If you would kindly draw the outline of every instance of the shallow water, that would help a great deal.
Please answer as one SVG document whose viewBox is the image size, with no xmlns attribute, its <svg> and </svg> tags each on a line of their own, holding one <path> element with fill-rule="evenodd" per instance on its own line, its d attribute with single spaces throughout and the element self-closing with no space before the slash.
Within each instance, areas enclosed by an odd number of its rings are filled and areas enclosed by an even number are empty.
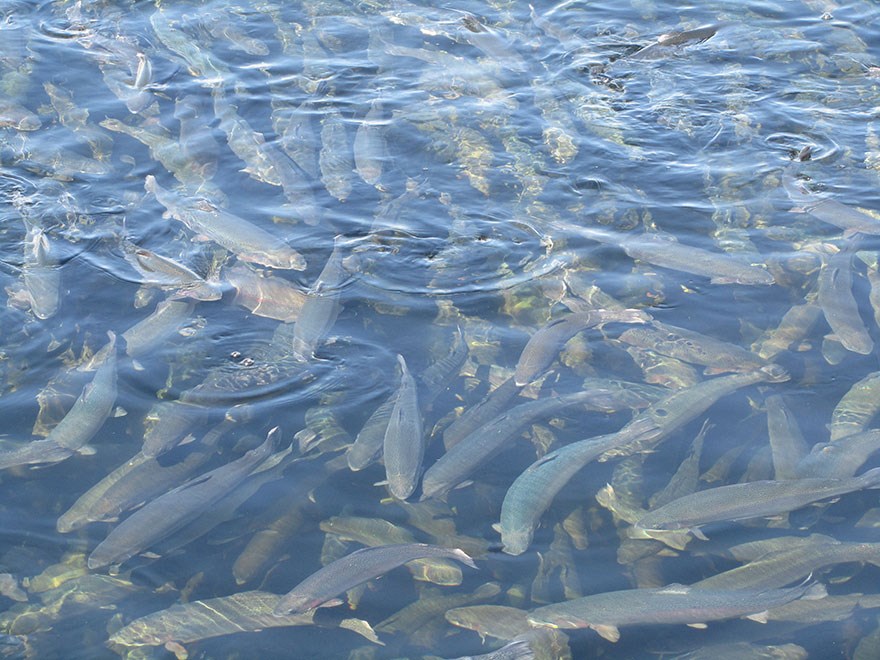
<svg viewBox="0 0 880 660">
<path fill-rule="evenodd" d="M 703 3 L 693 7 L 661 2 L 528 4 L 462 1 L 436 8 L 408 2 L 288 3 L 231 1 L 202 3 L 0 2 L 0 276 L 7 303 L 0 313 L 0 400 L 5 450 L 42 438 L 67 414 L 96 372 L 88 360 L 116 333 L 118 360 L 114 409 L 80 451 L 55 464 L 10 466 L 0 474 L 0 571 L 13 575 L 27 601 L 0 598 L 4 653 L 10 657 L 114 657 L 127 651 L 107 639 L 135 619 L 179 604 L 257 589 L 281 595 L 331 560 L 362 546 L 321 529 L 335 515 L 391 520 L 421 542 L 455 545 L 478 555 L 459 586 L 429 586 L 399 568 L 350 597 L 351 607 L 318 609 L 314 624 L 200 639 L 169 636 L 132 653 L 182 653 L 181 641 L 191 657 L 447 658 L 488 652 L 502 643 L 447 623 L 442 614 L 492 580 L 499 592 L 478 602 L 528 609 L 592 593 L 698 581 L 739 564 L 716 549 L 758 538 L 823 533 L 842 541 L 876 542 L 874 490 L 846 495 L 829 509 L 797 511 L 786 521 L 729 522 L 705 528 L 711 540 L 621 564 L 626 545 L 624 524 L 593 498 L 605 483 L 638 509 L 670 480 L 708 418 L 699 487 L 775 478 L 763 399 L 781 393 L 809 446 L 828 441 L 832 413 L 854 384 L 879 369 L 875 347 L 857 353 L 846 340 L 846 326 L 864 326 L 876 341 L 878 232 L 855 232 L 806 208 L 782 186 L 786 170 L 811 205 L 830 198 L 867 223 L 876 219 L 880 165 L 878 7 L 868 2 Z M 793 306 L 809 302 L 828 308 L 851 291 L 854 301 L 833 329 L 822 313 L 773 358 L 792 378 L 739 389 L 702 412 L 647 454 L 589 465 L 559 492 L 524 554 L 504 555 L 495 525 L 509 484 L 539 456 L 572 442 L 620 430 L 635 413 L 570 409 L 531 422 L 443 501 L 397 503 L 386 491 L 381 461 L 357 472 L 336 461 L 374 411 L 399 385 L 397 354 L 417 378 L 448 354 L 459 329 L 468 350 L 435 391 L 419 385 L 427 469 L 444 454 L 442 430 L 512 376 L 529 336 L 568 313 L 619 306 L 753 351 Z M 218 513 L 199 539 L 160 543 L 118 568 L 120 583 L 99 592 L 84 561 L 116 524 L 102 519 L 60 534 L 57 521 L 83 494 L 139 452 L 146 436 L 183 400 L 185 405 L 177 446 L 156 459 L 164 469 L 180 464 L 225 419 L 224 432 L 191 477 L 235 460 L 279 425 L 287 461 L 238 502 L 214 503 L 198 516 L 199 524 Z M 585 630 L 567 631 L 571 657 L 656 657 L 738 642 L 803 647 L 784 657 L 869 658 L 878 617 L 868 608 L 833 622 L 720 621 L 701 631 L 678 625 L 624 627 L 615 645 Z M 579 390 L 590 377 L 675 385 L 638 365 L 617 339 L 628 324 L 610 323 L 578 333 L 535 380 L 504 406 Z M 195 301 L 135 356 L 125 332 L 170 298 L 186 300 L 193 287 L 152 285 L 125 259 L 122 238 L 181 264 L 214 285 L 220 299 Z M 834 595 L 877 592 L 877 568 L 844 566 L 815 576 Z M 853 255 L 853 283 L 825 297 L 818 292 L 823 260 L 839 249 Z M 247 222 L 222 238 L 180 221 L 183 214 L 220 208 Z M 296 355 L 297 322 L 307 299 L 339 302 L 325 320 L 308 320 L 315 354 Z M 427 606 L 440 595 L 462 597 L 399 631 L 379 623 L 420 597 Z M 247 251 L 254 225 L 303 256 L 305 269 L 278 268 L 279 248 Z M 660 242 L 639 259 L 631 242 L 643 234 L 705 251 L 671 265 Z M 268 529 L 279 543 L 246 571 L 250 541 Z M 183 209 L 169 209 L 144 187 L 147 177 L 183 197 Z M 733 262 L 769 282 L 753 285 L 714 276 Z M 377 626 L 381 646 L 338 626 L 347 617 Z M 662 35 L 712 25 L 711 37 L 666 46 Z M 677 364 L 679 384 L 720 377 Z M 343 269 L 320 277 L 335 244 Z M 33 287 L 35 278 L 56 291 L 57 308 Z M 610 244 L 580 228 L 615 232 Z M 811 160 L 792 164 L 803 147 L 812 147 Z"/>
</svg>

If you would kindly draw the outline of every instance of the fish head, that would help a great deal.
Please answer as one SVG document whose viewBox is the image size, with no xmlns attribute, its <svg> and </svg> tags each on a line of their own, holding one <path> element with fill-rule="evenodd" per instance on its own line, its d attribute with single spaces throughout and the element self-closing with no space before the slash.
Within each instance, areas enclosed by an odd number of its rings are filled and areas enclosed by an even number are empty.
<svg viewBox="0 0 880 660">
<path fill-rule="evenodd" d="M 515 556 L 519 555 L 525 552 L 531 543 L 535 531 L 531 528 L 520 528 L 515 530 L 506 530 L 502 529 L 502 551 L 507 554 Z"/>
</svg>

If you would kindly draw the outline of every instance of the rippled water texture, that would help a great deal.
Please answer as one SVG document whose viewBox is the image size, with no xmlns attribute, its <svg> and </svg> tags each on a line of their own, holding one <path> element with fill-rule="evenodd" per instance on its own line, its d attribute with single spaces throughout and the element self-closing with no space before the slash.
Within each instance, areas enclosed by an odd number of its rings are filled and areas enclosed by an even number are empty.
<svg viewBox="0 0 880 660">
<path fill-rule="evenodd" d="M 515 643 L 496 658 L 880 658 L 878 513 L 875 457 L 880 305 L 880 10 L 875 2 L 819 0 L 679 3 L 658 1 L 535 3 L 465 0 L 433 5 L 399 1 L 0 2 L 0 561 L 0 657 L 410 658 L 476 656 Z M 575 598 L 604 598 L 598 612 Z M 702 497 L 682 515 L 680 497 Z"/>
</svg>

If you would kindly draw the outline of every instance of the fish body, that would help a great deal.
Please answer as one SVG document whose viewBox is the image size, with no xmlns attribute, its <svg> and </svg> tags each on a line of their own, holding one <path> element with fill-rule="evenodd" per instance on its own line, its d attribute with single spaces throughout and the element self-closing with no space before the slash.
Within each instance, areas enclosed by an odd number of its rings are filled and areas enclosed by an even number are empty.
<svg viewBox="0 0 880 660">
<path fill-rule="evenodd" d="M 103 542 L 98 544 L 89 556 L 88 565 L 91 571 L 115 563 L 121 563 L 184 527 L 194 520 L 215 502 L 231 491 L 269 457 L 275 445 L 279 433 L 277 427 L 269 432 L 265 442 L 238 459 L 187 482 L 167 492 L 134 513 L 114 528 Z"/>
<path fill-rule="evenodd" d="M 181 222 L 198 235 L 205 236 L 228 250 L 244 261 L 282 269 L 304 270 L 306 266 L 304 258 L 281 239 L 254 224 L 227 211 L 206 200 L 185 199 L 172 192 L 159 186 L 152 174 L 145 177 L 145 189 L 155 195 L 160 204 L 166 207 L 168 215 Z"/>
<path fill-rule="evenodd" d="M 48 237 L 44 230 L 36 224 L 30 221 L 25 221 L 27 231 L 25 243 L 24 263 L 22 269 L 22 279 L 32 311 L 36 317 L 42 320 L 50 318 L 57 312 L 60 301 L 60 290 L 61 284 L 60 269 L 52 254 L 52 248 Z"/>
<path fill-rule="evenodd" d="M 795 472 L 799 478 L 844 478 L 853 477 L 862 465 L 867 462 L 871 455 L 880 450 L 880 430 L 873 429 L 864 432 L 852 434 L 831 442 L 814 445 L 808 454 L 801 459 L 795 466 Z"/>
<path fill-rule="evenodd" d="M 294 326 L 294 332 L 292 346 L 293 353 L 300 361 L 310 361 L 314 356 L 315 350 L 335 323 L 342 307 L 340 300 L 342 287 L 347 277 L 347 273 L 342 265 L 343 249 L 338 241 L 317 279 L 307 294 Z"/>
<path fill-rule="evenodd" d="M 401 380 L 383 439 L 383 454 L 389 491 L 396 499 L 405 500 L 412 494 L 416 487 L 421 470 L 426 443 L 418 400 L 417 387 L 415 380 L 409 371 L 403 357 L 398 355 L 398 362 L 401 372 Z"/>
<path fill-rule="evenodd" d="M 650 234 L 635 236 L 617 233 L 592 227 L 579 227 L 574 230 L 588 238 L 604 243 L 620 246 L 630 257 L 658 266 L 709 278 L 711 282 L 718 284 L 770 285 L 775 282 L 773 276 L 765 269 L 728 255 L 713 252 Z"/>
<path fill-rule="evenodd" d="M 847 350 L 864 355 L 870 354 L 873 349 L 873 342 L 861 318 L 858 304 L 852 292 L 853 277 L 851 253 L 842 250 L 827 257 L 823 264 L 818 277 L 818 300 L 827 321 L 838 340 Z"/>
<path fill-rule="evenodd" d="M 529 466 L 509 487 L 502 503 L 499 530 L 501 534 L 504 553 L 518 556 L 528 549 L 541 517 L 561 489 L 586 465 L 600 456 L 617 443 L 629 441 L 639 432 L 637 426 L 631 425 L 619 433 L 590 438 L 567 445 L 549 453 Z M 643 432 L 652 432 L 652 426 L 646 421 L 642 426 Z"/>
<path fill-rule="evenodd" d="M 757 481 L 719 486 L 684 496 L 650 512 L 636 523 L 632 533 L 638 537 L 661 535 L 663 531 L 680 530 L 697 530 L 701 526 L 712 522 L 733 521 L 783 514 L 815 502 L 863 489 L 880 487 L 880 468 L 876 468 L 858 477 L 839 479 L 813 478 L 805 479 Z"/>
<path fill-rule="evenodd" d="M 281 598 L 273 612 L 278 616 L 304 613 L 326 604 L 345 591 L 386 573 L 412 560 L 430 557 L 443 557 L 455 559 L 471 567 L 476 568 L 471 558 L 460 549 L 452 549 L 426 544 L 410 543 L 380 546 L 358 550 L 327 565 L 304 580 Z"/>
<path fill-rule="evenodd" d="M 523 386 L 536 379 L 546 370 L 566 342 L 579 332 L 585 329 L 613 322 L 630 323 L 644 323 L 649 319 L 646 314 L 638 310 L 592 310 L 592 311 L 576 313 L 558 319 L 537 331 L 526 344 L 518 361 L 514 377 L 516 386 Z"/>
<path fill-rule="evenodd" d="M 616 642 L 620 635 L 618 627 L 624 625 L 649 624 L 700 624 L 705 622 L 760 614 L 773 607 L 777 607 L 802 597 L 819 599 L 825 591 L 814 586 L 803 585 L 786 589 L 751 590 L 723 589 L 697 589 L 678 583 L 659 588 L 634 589 L 602 593 L 541 607 L 531 611 L 527 619 L 533 625 L 568 629 L 591 628 L 609 641 Z"/>
<path fill-rule="evenodd" d="M 766 365 L 767 361 L 748 350 L 730 343 L 690 330 L 655 321 L 643 326 L 628 329 L 620 335 L 620 340 L 625 343 L 647 349 L 694 364 L 705 366 L 714 373 L 736 371 L 753 371 Z"/>
</svg>

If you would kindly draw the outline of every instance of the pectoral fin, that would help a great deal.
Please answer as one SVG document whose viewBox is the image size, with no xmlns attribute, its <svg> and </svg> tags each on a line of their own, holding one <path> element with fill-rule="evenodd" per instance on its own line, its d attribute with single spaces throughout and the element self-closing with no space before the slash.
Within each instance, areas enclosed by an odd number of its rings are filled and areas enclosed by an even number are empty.
<svg viewBox="0 0 880 660">
<path fill-rule="evenodd" d="M 764 611 L 746 616 L 747 619 L 755 621 L 759 623 L 766 624 L 768 621 L 768 611 Z"/>
<path fill-rule="evenodd" d="M 620 637 L 619 629 L 615 626 L 602 624 L 594 624 L 589 626 L 598 633 L 603 638 L 613 643 L 617 642 Z"/>
</svg>

